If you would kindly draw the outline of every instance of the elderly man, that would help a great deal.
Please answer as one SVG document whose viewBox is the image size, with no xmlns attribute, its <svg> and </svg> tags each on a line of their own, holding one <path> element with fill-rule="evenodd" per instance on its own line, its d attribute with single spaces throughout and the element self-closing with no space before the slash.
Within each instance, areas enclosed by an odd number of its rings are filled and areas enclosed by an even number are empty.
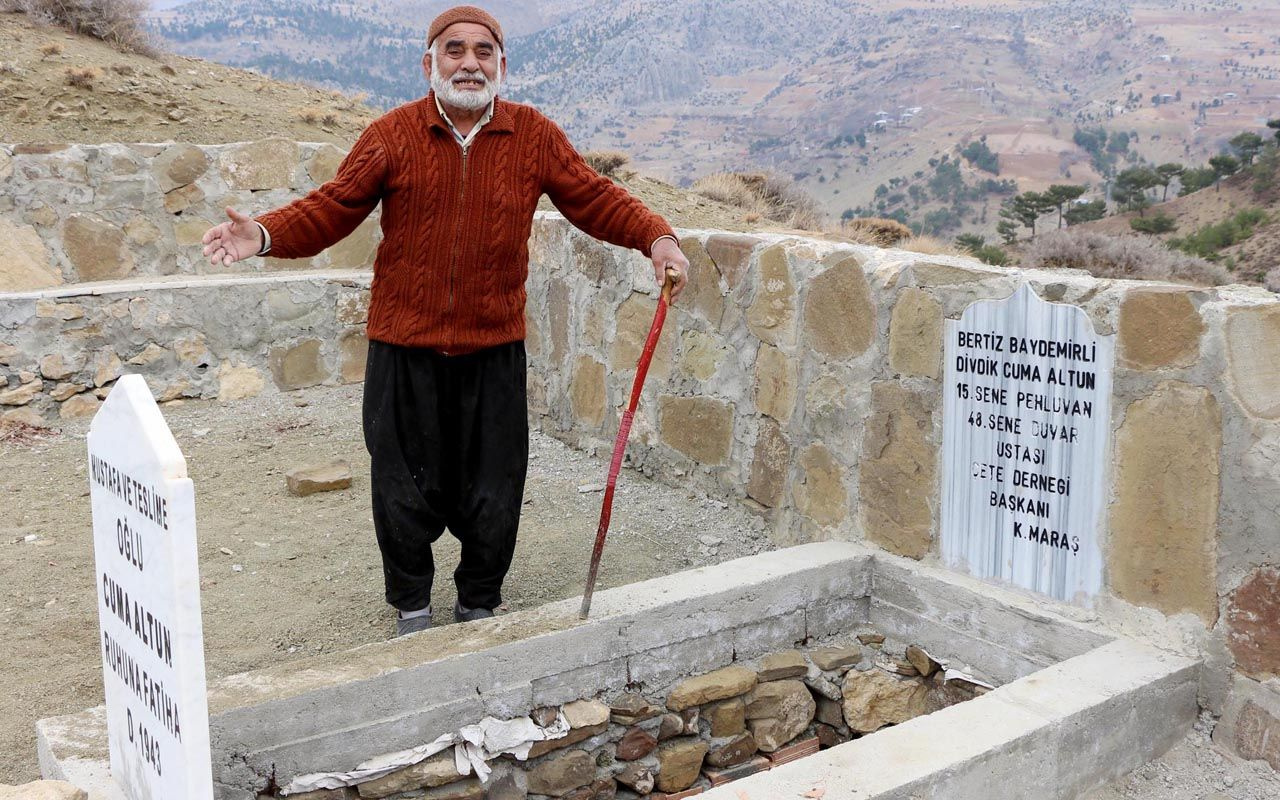
<svg viewBox="0 0 1280 800">
<path fill-rule="evenodd" d="M 668 223 L 586 164 L 557 126 L 533 108 L 496 97 L 507 68 L 499 22 L 481 8 L 460 5 L 444 12 L 430 24 L 422 66 L 432 92 L 375 120 L 358 139 L 334 179 L 299 200 L 253 219 L 228 208 L 229 220 L 204 234 L 204 252 L 215 265 L 266 253 L 285 258 L 309 257 L 347 236 L 381 201 L 383 238 L 375 260 L 367 333 L 370 339 L 363 407 L 364 436 L 370 456 L 374 526 L 382 556 L 387 602 L 397 609 L 398 635 L 431 626 L 432 544 L 446 528 L 461 542 L 455 617 L 463 621 L 493 616 L 514 551 L 528 458 L 524 308 L 530 230 L 538 198 L 545 193 L 570 221 L 590 235 L 649 255 L 658 282 L 670 267 L 678 273 L 673 298 L 685 287 L 688 264 Z"/>
</svg>

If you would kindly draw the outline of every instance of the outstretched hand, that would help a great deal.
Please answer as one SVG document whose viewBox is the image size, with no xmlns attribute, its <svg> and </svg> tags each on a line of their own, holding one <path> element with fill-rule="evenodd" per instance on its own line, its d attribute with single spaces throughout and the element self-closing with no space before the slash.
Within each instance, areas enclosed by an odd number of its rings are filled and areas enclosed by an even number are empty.
<svg viewBox="0 0 1280 800">
<path fill-rule="evenodd" d="M 657 241 L 651 250 L 651 257 L 657 282 L 661 286 L 666 282 L 666 271 L 669 267 L 676 273 L 671 295 L 672 302 L 676 299 L 688 283 L 689 262 L 678 244 L 670 238 L 662 238 Z"/>
<path fill-rule="evenodd" d="M 241 213 L 228 206 L 225 210 L 230 220 L 209 229 L 203 236 L 203 254 L 209 258 L 211 264 L 228 266 L 237 261 L 256 255 L 261 249 L 263 244 L 262 233 L 257 224 L 248 216 Z"/>
</svg>

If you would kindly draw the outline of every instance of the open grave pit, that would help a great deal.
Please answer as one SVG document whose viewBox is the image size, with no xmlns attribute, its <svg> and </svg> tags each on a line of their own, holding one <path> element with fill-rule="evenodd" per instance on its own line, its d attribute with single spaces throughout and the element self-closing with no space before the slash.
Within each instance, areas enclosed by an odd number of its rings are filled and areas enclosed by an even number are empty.
<svg viewBox="0 0 1280 800">
<path fill-rule="evenodd" d="M 217 797 L 230 800 L 283 796 L 316 800 L 332 798 L 672 798 L 704 793 L 707 800 L 812 796 L 861 800 L 934 795 L 956 800 L 1011 795 L 1009 786 L 1033 787 L 1037 797 L 1070 799 L 1142 765 L 1186 735 L 1197 714 L 1198 662 L 1095 629 L 1031 597 L 847 543 L 819 543 L 790 548 L 603 591 L 583 622 L 575 599 L 227 677 L 210 685 L 209 707 Z M 39 723 L 41 771 L 91 789 L 91 798 L 111 798 L 100 709 Z M 482 784 L 455 747 L 424 757 L 440 737 L 483 734 L 491 744 L 512 730 L 510 719 L 557 738 L 530 744 L 524 761 L 504 754 L 486 762 L 493 772 Z M 905 673 L 931 668 L 921 650 L 947 666 L 927 678 Z"/>
</svg>

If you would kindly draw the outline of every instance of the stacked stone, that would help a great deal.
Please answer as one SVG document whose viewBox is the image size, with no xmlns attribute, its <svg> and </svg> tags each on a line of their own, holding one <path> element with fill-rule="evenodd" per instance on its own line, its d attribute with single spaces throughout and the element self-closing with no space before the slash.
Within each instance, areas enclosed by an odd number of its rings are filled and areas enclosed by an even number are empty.
<svg viewBox="0 0 1280 800">
<path fill-rule="evenodd" d="M 507 755 L 492 763 L 494 774 L 484 783 L 472 775 L 458 775 L 452 750 L 359 786 L 291 796 L 296 800 L 331 800 L 432 798 L 442 800 L 675 800 L 797 759 L 882 728 L 970 698 L 982 690 L 978 685 L 944 680 L 942 665 L 921 647 L 907 647 L 903 658 L 888 658 L 882 651 L 884 636 L 866 632 L 856 645 L 777 652 L 761 658 L 756 668 L 733 665 L 680 681 L 657 702 L 644 693 L 629 691 L 605 703 L 596 699 L 579 700 L 562 706 L 536 709 L 530 716 L 541 727 L 551 726 L 562 713 L 569 725 L 567 736 L 534 744 L 523 763 Z"/>
<path fill-rule="evenodd" d="M 65 298 L 23 298 L 10 301 L 0 312 L 0 424 L 17 423 L 43 428 L 55 420 L 92 416 L 122 373 L 144 375 L 158 402 L 166 403 L 189 398 L 236 400 L 254 396 L 269 388 L 286 391 L 327 383 L 351 383 L 363 380 L 367 343 L 364 332 L 369 300 L 368 282 L 335 277 L 281 276 L 239 285 L 217 286 L 198 282 L 170 286 L 165 292 L 144 292 L 137 284 L 111 292 Z M 257 318 L 258 324 L 244 325 L 243 320 Z"/>
<path fill-rule="evenodd" d="M 305 144 L 276 137 L 257 141 L 223 145 L 163 144 L 18 144 L 0 148 L 0 249 L 17 253 L 15 258 L 0 260 L 0 292 L 42 289 L 60 284 L 113 280 L 146 276 L 318 268 L 341 269 L 369 268 L 380 234 L 376 212 L 346 240 L 314 258 L 287 261 L 255 257 L 228 267 L 212 267 L 201 254 L 200 239 L 210 226 L 226 219 L 223 209 L 227 204 L 253 214 L 281 205 L 332 178 L 346 152 L 331 144 Z"/>
</svg>

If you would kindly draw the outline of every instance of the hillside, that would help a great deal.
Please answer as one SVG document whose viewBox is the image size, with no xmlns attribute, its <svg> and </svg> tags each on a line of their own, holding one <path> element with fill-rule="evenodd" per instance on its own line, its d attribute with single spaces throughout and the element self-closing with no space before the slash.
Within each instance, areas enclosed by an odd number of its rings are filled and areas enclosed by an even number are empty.
<svg viewBox="0 0 1280 800">
<path fill-rule="evenodd" d="M 1163 214 L 1173 219 L 1177 228 L 1165 234 L 1138 234 L 1131 228 L 1130 220 L 1139 217 L 1138 212 L 1128 212 L 1081 225 L 1076 229 L 1118 236 L 1154 236 L 1166 242 L 1224 222 L 1240 211 L 1256 208 L 1266 214 L 1267 220 L 1257 226 L 1252 235 L 1243 241 L 1223 248 L 1216 257 L 1230 268 L 1233 274 L 1244 282 L 1260 282 L 1266 273 L 1280 265 L 1280 196 L 1273 192 L 1260 198 L 1255 192 L 1253 177 L 1244 173 L 1225 179 L 1218 187 L 1211 187 L 1149 207 L 1141 215 L 1148 218 Z"/>
<path fill-rule="evenodd" d="M 119 52 L 100 41 L 34 23 L 23 14 L 0 13 L 0 143 L 28 142 L 185 141 L 211 144 L 248 140 L 277 135 L 299 140 L 349 145 L 376 112 L 361 103 L 333 92 L 279 81 L 207 61 L 166 54 L 159 58 Z M 80 75 L 88 85 L 71 85 L 72 74 Z"/>
<path fill-rule="evenodd" d="M 692 0 L 674 5 L 660 0 L 505 0 L 489 4 L 508 26 L 509 97 L 534 103 L 562 122 L 583 149 L 622 149 L 655 175 L 680 186 L 717 171 L 777 171 L 798 179 L 832 217 L 875 205 L 877 187 L 914 178 L 939 158 L 983 137 L 999 160 L 996 175 L 978 174 L 966 164 L 968 183 L 1013 180 L 1018 191 L 1043 189 L 1053 183 L 1089 183 L 1096 189 L 1128 160 L 1203 162 L 1231 136 L 1267 117 L 1280 93 L 1280 5 L 1270 0 L 890 0 L 874 3 L 843 0 Z M 436 5 L 386 0 L 367 6 L 327 0 L 198 0 L 156 17 L 158 29 L 175 49 L 368 94 L 377 105 L 419 92 L 420 34 Z M 974 231 L 992 236 L 1000 192 L 971 198 L 940 235 Z M 1132 143 L 1122 160 L 1101 160 L 1077 142 L 1077 131 L 1100 126 Z M 214 31 L 214 20 L 252 19 L 253 36 Z M 949 199 L 908 207 L 913 223 L 934 211 L 943 219 Z M 303 35 L 299 18 L 309 16 L 322 28 Z"/>
<path fill-rule="evenodd" d="M 149 17 L 150 30 L 172 51 L 260 71 L 280 79 L 306 82 L 368 97 L 370 103 L 385 109 L 416 98 L 425 93 L 420 64 L 427 26 L 438 13 L 455 4 L 452 0 L 381 0 L 360 4 L 330 0 L 194 0 L 174 9 L 153 12 Z M 585 0 L 526 2 L 519 0 L 495 0 L 484 5 L 501 19 L 508 40 L 541 30 L 584 4 Z"/>
</svg>

